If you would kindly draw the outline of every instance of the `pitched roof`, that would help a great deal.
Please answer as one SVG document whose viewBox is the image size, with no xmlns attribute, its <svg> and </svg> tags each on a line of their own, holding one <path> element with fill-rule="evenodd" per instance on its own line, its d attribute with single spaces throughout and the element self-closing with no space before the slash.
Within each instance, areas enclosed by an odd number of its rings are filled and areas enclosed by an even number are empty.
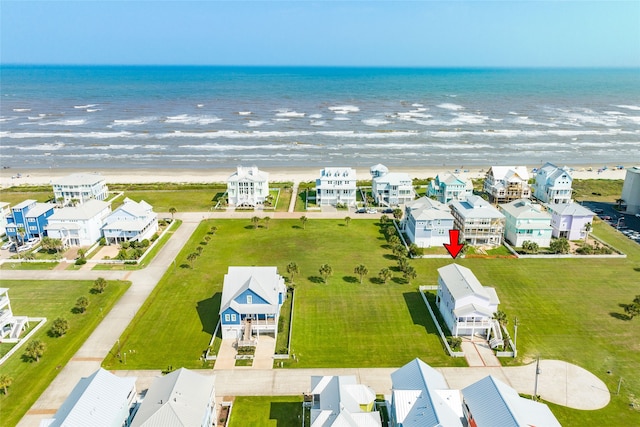
<svg viewBox="0 0 640 427">
<path fill-rule="evenodd" d="M 36 202 L 37 201 L 32 199 L 28 199 L 12 207 L 12 210 L 20 210 L 25 208 Z"/>
<path fill-rule="evenodd" d="M 405 427 L 462 426 L 460 419 L 462 415 L 459 392 L 450 390 L 442 374 L 420 360 L 416 358 L 391 374 L 393 390 L 392 408 L 397 422 L 401 423 Z"/>
<path fill-rule="evenodd" d="M 49 221 L 62 220 L 87 220 L 92 218 L 107 208 L 110 204 L 106 202 L 93 199 L 91 199 L 80 205 L 73 207 L 66 207 L 55 210 L 54 214 L 49 217 Z"/>
<path fill-rule="evenodd" d="M 238 166 L 236 171 L 228 178 L 228 181 L 267 181 L 269 176 L 267 172 L 259 170 L 256 166 L 246 167 Z"/>
<path fill-rule="evenodd" d="M 321 178 L 335 178 L 356 179 L 356 170 L 352 168 L 348 167 L 328 167 L 321 170 L 321 175 L 320 173 Z"/>
<path fill-rule="evenodd" d="M 412 180 L 407 173 L 397 172 L 391 172 L 385 174 L 378 177 L 374 177 L 372 180 L 376 182 L 377 184 L 381 184 L 386 183 L 390 185 L 399 185 L 405 183 L 412 184 Z"/>
<path fill-rule="evenodd" d="M 130 393 L 135 392 L 135 377 L 118 377 L 101 368 L 90 376 L 81 379 L 56 413 L 50 427 L 69 426 L 121 425 L 126 418 L 120 420 L 118 416 L 124 413 L 128 416 L 128 412 L 122 408 L 127 407 L 133 398 Z"/>
<path fill-rule="evenodd" d="M 570 203 L 560 204 L 547 204 L 547 209 L 553 213 L 565 216 L 588 216 L 592 217 L 595 216 L 595 213 L 579 204 L 574 202 Z"/>
<path fill-rule="evenodd" d="M 185 427 L 200 426 L 207 411 L 214 398 L 214 390 L 215 376 L 198 374 L 185 368 L 181 368 L 162 377 L 155 378 L 134 418 L 131 427 L 145 427 L 160 426 Z"/>
<path fill-rule="evenodd" d="M 547 163 L 537 170 L 536 178 L 541 175 L 545 175 L 547 181 L 552 181 L 556 179 L 565 173 L 571 180 L 573 179 L 568 167 L 559 167 L 547 161 Z"/>
<path fill-rule="evenodd" d="M 427 197 L 422 197 L 406 204 L 405 207 L 410 212 L 412 217 L 416 220 L 425 220 L 444 219 L 453 221 L 453 217 L 448 206 L 436 200 L 433 200 Z"/>
<path fill-rule="evenodd" d="M 560 423 L 551 412 L 547 405 L 527 399 L 521 398 L 515 390 L 492 376 L 487 376 L 462 390 L 463 397 L 477 426 L 525 427 L 534 426 L 559 427 Z"/>
<path fill-rule="evenodd" d="M 99 174 L 95 173 L 75 173 L 59 179 L 53 181 L 53 185 L 69 185 L 73 186 L 84 185 L 93 185 L 105 180 L 103 176 Z"/>
<path fill-rule="evenodd" d="M 527 168 L 524 166 L 492 166 L 487 173 L 492 173 L 495 180 L 502 180 L 519 179 L 526 182 L 529 178 L 529 174 Z"/>
<path fill-rule="evenodd" d="M 526 199 L 520 199 L 508 203 L 499 205 L 501 210 L 507 213 L 511 216 L 520 219 L 546 219 L 551 220 L 551 217 L 548 213 L 541 210 L 541 206 L 536 204 L 532 204 L 530 200 Z"/>
<path fill-rule="evenodd" d="M 285 291 L 284 280 L 277 272 L 277 267 L 229 267 L 228 272 L 224 277 L 223 288 L 220 311 L 220 314 L 230 307 L 235 311 L 241 314 L 248 313 L 276 313 L 278 309 L 278 294 Z M 250 290 L 267 302 L 267 304 L 239 304 L 234 300 L 247 290 Z"/>
<path fill-rule="evenodd" d="M 464 200 L 455 200 L 451 202 L 450 206 L 459 213 L 462 218 L 480 218 L 501 219 L 505 217 L 499 210 L 479 196 L 475 195 L 470 195 Z"/>
<path fill-rule="evenodd" d="M 500 303 L 493 288 L 484 287 L 475 276 L 470 269 L 454 263 L 438 269 L 439 276 L 446 285 L 449 291 L 456 301 L 470 295 L 475 295 L 494 303 Z M 492 293 L 490 289 L 494 291 Z"/>
<path fill-rule="evenodd" d="M 354 375 L 345 376 L 311 376 L 311 383 L 312 394 L 320 396 L 320 408 L 312 408 L 311 423 L 313 427 L 354 427 L 381 426 L 381 420 L 378 412 L 362 412 L 360 405 L 367 405 L 373 402 L 376 396 L 372 389 L 362 384 L 358 384 Z"/>
</svg>

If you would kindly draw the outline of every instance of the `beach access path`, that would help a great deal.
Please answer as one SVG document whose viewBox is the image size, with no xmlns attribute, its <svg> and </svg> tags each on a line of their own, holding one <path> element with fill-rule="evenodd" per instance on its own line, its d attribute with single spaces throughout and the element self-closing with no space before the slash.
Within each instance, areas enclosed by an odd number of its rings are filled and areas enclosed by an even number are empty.
<svg viewBox="0 0 640 427">
<path fill-rule="evenodd" d="M 52 417 L 82 377 L 88 376 L 95 372 L 167 270 L 202 220 L 215 218 L 224 219 L 243 218 L 250 219 L 256 212 L 206 212 L 202 213 L 179 213 L 174 216 L 184 222 L 145 269 L 132 271 L 2 270 L 2 280 L 91 280 L 101 277 L 111 280 L 128 280 L 133 283 L 82 346 L 37 400 L 19 423 L 18 427 L 38 427 L 42 419 Z M 340 375 L 356 371 L 364 384 L 371 386 L 376 392 L 388 394 L 391 368 L 348 369 L 229 370 L 203 371 L 218 375 L 217 394 L 222 395 L 287 395 L 307 391 L 311 375 Z M 546 400 L 581 409 L 599 409 L 608 403 L 610 396 L 605 384 L 594 375 L 579 367 L 559 361 L 541 361 L 542 369 L 550 373 L 541 378 L 538 393 Z M 489 374 L 496 376 L 522 393 L 532 393 L 531 384 L 535 374 L 535 367 L 528 365 L 522 367 L 440 368 L 452 388 L 460 388 L 469 384 L 471 378 L 480 379 Z M 332 213 L 305 213 L 309 219 L 342 219 L 349 214 L 345 211 Z M 150 377 L 158 375 L 158 371 L 135 371 L 142 385 Z M 299 218 L 300 214 L 284 212 L 270 215 L 274 218 Z M 357 214 L 353 218 L 378 218 L 380 214 Z M 116 371 L 120 375 L 130 371 Z"/>
</svg>

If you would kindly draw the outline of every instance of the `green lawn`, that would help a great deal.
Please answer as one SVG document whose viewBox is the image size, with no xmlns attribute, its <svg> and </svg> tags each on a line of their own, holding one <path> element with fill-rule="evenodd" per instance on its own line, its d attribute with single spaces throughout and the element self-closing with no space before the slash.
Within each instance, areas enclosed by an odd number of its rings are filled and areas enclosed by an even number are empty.
<svg viewBox="0 0 640 427">
<path fill-rule="evenodd" d="M 243 427 L 247 426 L 256 427 L 275 427 L 302 426 L 302 396 L 261 396 L 259 397 L 236 397 L 233 406 L 229 423 L 229 427 Z"/>
<path fill-rule="evenodd" d="M 48 323 L 36 333 L 33 338 L 42 340 L 46 346 L 46 350 L 40 361 L 36 363 L 22 361 L 22 348 L 0 367 L 0 374 L 9 374 L 14 380 L 8 395 L 0 394 L 0 424 L 7 426 L 15 425 L 80 347 L 95 328 L 129 286 L 129 282 L 109 282 L 104 294 L 90 294 L 93 281 L 17 281 L 1 280 L 0 286 L 9 288 L 12 309 L 15 315 L 27 315 L 33 317 L 47 317 Z M 59 317 L 65 317 L 71 327 L 65 336 L 58 338 L 49 337 L 48 331 L 52 322 Z M 75 314 L 71 312 L 78 297 L 83 295 L 89 297 L 90 305 L 86 314 Z"/>
<path fill-rule="evenodd" d="M 48 262 L 6 262 L 0 266 L 0 270 L 11 270 L 15 269 L 20 270 L 51 270 L 56 267 L 58 263 Z"/>
</svg>

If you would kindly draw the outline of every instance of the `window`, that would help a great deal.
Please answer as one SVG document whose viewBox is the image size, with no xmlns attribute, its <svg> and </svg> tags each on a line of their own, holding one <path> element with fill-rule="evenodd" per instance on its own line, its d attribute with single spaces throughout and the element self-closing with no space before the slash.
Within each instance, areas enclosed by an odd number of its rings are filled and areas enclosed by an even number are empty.
<svg viewBox="0 0 640 427">
<path fill-rule="evenodd" d="M 248 304 L 252 304 L 252 295 L 247 295 L 246 299 L 246 303 Z"/>
<path fill-rule="evenodd" d="M 234 322 L 236 321 L 236 314 L 231 314 L 231 321 Z"/>
<path fill-rule="evenodd" d="M 229 322 L 230 320 L 230 316 L 229 314 L 225 314 L 224 317 L 225 322 Z"/>
</svg>

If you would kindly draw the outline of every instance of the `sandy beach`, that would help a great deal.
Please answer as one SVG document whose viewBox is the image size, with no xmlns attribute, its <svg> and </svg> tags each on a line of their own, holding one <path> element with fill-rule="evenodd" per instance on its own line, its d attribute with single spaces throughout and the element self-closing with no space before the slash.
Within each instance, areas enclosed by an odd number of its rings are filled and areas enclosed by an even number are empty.
<svg viewBox="0 0 640 427">
<path fill-rule="evenodd" d="M 225 182 L 234 171 L 230 169 L 115 169 L 89 170 L 80 168 L 76 169 L 0 169 L 0 188 L 24 185 L 49 185 L 55 180 L 73 173 L 86 172 L 94 172 L 102 174 L 106 179 L 108 184 L 135 183 L 159 183 L 163 182 L 180 183 L 216 183 Z M 410 177 L 424 179 L 448 172 L 456 173 L 462 178 L 483 178 L 489 166 L 461 169 L 454 167 L 428 168 L 390 168 L 390 172 L 403 172 L 408 173 Z M 319 175 L 320 170 L 316 168 L 303 168 L 298 167 L 282 169 L 259 168 L 269 173 L 271 182 L 299 182 L 314 181 Z M 572 176 L 576 179 L 607 179 L 616 180 L 625 178 L 626 169 L 618 169 L 608 168 L 603 170 L 598 166 L 581 165 L 573 167 Z M 369 168 L 356 168 L 358 178 L 364 180 L 370 179 Z M 542 165 L 528 166 L 530 172 L 534 168 Z"/>
</svg>

